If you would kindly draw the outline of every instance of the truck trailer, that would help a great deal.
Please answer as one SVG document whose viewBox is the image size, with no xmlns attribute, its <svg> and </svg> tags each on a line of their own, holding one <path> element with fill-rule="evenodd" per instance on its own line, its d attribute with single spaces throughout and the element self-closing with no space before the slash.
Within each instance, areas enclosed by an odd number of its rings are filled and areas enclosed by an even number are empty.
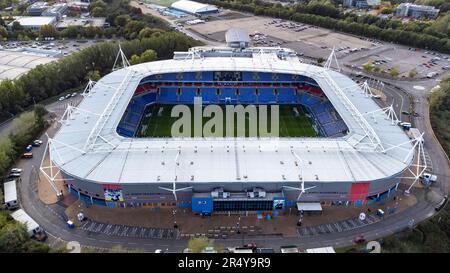
<svg viewBox="0 0 450 273">
<path fill-rule="evenodd" d="M 46 233 L 43 228 L 40 227 L 37 222 L 32 219 L 23 209 L 19 209 L 11 214 L 11 215 L 14 219 L 15 220 L 26 225 L 27 230 L 28 234 L 30 237 L 40 241 L 45 241 L 47 237 Z"/>
<path fill-rule="evenodd" d="M 5 205 L 8 210 L 12 210 L 18 208 L 19 206 L 17 195 L 16 181 L 12 180 L 4 183 L 4 199 Z"/>
</svg>

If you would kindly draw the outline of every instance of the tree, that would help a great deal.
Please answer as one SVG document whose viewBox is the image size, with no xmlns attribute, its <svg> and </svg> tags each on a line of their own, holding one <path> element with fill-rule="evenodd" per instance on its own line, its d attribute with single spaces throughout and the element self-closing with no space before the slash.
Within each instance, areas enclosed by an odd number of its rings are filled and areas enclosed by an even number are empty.
<svg viewBox="0 0 450 273">
<path fill-rule="evenodd" d="M 37 127 L 40 128 L 44 128 L 45 124 L 45 120 L 44 118 L 45 116 L 48 112 L 45 107 L 41 104 L 36 104 L 34 107 L 34 113 Z"/>
<path fill-rule="evenodd" d="M 399 68 L 397 66 L 393 66 L 395 67 L 392 67 L 390 71 L 390 75 L 394 78 L 397 78 L 400 73 L 399 72 Z"/>
<path fill-rule="evenodd" d="M 91 10 L 91 15 L 95 17 L 102 17 L 106 16 L 106 10 L 104 8 L 100 7 L 96 7 Z"/>
<path fill-rule="evenodd" d="M 141 62 L 149 62 L 153 61 L 157 59 L 157 54 L 154 50 L 150 49 L 148 49 L 141 54 L 140 59 Z"/>
<path fill-rule="evenodd" d="M 411 70 L 410 70 L 408 74 L 408 75 L 410 78 L 414 78 L 417 74 L 417 70 L 415 68 Z"/>
<path fill-rule="evenodd" d="M 372 71 L 373 67 L 373 61 L 370 59 L 369 58 L 368 62 L 363 65 L 363 68 L 365 72 L 370 73 Z"/>
<path fill-rule="evenodd" d="M 146 27 L 139 31 L 138 38 L 141 39 L 145 38 L 149 38 L 155 35 L 163 34 L 163 31 L 160 29 L 158 29 Z"/>
<path fill-rule="evenodd" d="M 383 69 L 379 66 L 375 66 L 373 69 L 374 72 L 376 73 L 380 73 L 382 70 Z"/>
<path fill-rule="evenodd" d="M 42 26 L 41 27 L 39 33 L 41 37 L 58 37 L 58 32 L 54 25 L 44 25 Z"/>
<path fill-rule="evenodd" d="M 146 62 L 150 62 L 156 60 L 157 56 L 156 52 L 154 50 L 150 49 L 148 49 L 139 56 L 135 54 L 130 58 L 129 62 L 133 65 Z"/>
<path fill-rule="evenodd" d="M 101 79 L 101 76 L 99 71 L 97 70 L 92 70 L 88 72 L 85 78 L 87 80 L 97 81 Z"/>
<path fill-rule="evenodd" d="M 211 245 L 211 242 L 205 237 L 200 237 L 196 238 L 191 238 L 188 242 L 188 248 L 191 253 L 199 253 L 207 247 Z"/>
<path fill-rule="evenodd" d="M 133 54 L 129 60 L 129 63 L 132 65 L 139 64 L 140 62 L 140 56 L 139 56 L 135 54 Z"/>
<path fill-rule="evenodd" d="M 73 39 L 77 38 L 78 35 L 83 31 L 81 26 L 68 26 L 67 28 L 61 31 L 61 36 Z"/>
<path fill-rule="evenodd" d="M 5 27 L 1 26 L 0 27 L 0 39 L 3 40 L 8 38 L 8 33 Z"/>
<path fill-rule="evenodd" d="M 117 26 L 124 27 L 130 19 L 131 19 L 129 15 L 125 14 L 126 15 L 120 15 L 115 18 L 114 23 Z"/>
<path fill-rule="evenodd" d="M 325 60 L 323 59 L 325 58 L 319 57 L 317 60 L 317 64 L 321 65 Z"/>
</svg>

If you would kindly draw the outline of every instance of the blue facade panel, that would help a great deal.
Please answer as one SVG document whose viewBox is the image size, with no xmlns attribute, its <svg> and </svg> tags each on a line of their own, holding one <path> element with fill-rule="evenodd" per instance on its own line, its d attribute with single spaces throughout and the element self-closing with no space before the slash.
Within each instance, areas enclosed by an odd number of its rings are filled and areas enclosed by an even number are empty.
<svg viewBox="0 0 450 273">
<path fill-rule="evenodd" d="M 213 209 L 213 198 L 211 197 L 192 197 L 192 212 L 197 213 L 212 213 Z"/>
</svg>

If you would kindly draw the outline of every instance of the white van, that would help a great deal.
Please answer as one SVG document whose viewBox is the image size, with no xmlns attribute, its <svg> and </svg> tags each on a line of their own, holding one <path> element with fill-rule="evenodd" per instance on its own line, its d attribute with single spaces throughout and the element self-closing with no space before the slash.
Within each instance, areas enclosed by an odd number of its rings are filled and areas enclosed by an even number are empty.
<svg viewBox="0 0 450 273">
<path fill-rule="evenodd" d="M 28 234 L 31 238 L 34 238 L 40 241 L 44 241 L 47 237 L 46 233 L 37 223 L 37 222 L 32 219 L 23 209 L 19 209 L 11 214 L 14 220 L 15 220 L 26 225 Z"/>
<path fill-rule="evenodd" d="M 4 199 L 5 205 L 7 209 L 11 210 L 15 209 L 19 207 L 17 196 L 16 181 L 14 180 L 7 182 L 4 183 Z"/>
</svg>

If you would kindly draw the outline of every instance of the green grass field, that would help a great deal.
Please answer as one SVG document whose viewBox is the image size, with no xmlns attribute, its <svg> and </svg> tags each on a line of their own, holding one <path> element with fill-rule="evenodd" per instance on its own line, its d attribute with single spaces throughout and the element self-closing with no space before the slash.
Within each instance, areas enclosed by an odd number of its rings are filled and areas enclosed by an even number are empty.
<svg viewBox="0 0 450 273">
<path fill-rule="evenodd" d="M 312 125 L 311 121 L 305 114 L 305 110 L 302 106 L 296 105 L 279 105 L 279 137 L 313 137 L 318 136 Z M 172 137 L 171 130 L 172 126 L 179 117 L 171 117 L 171 112 L 174 105 L 164 104 L 155 104 L 147 107 L 146 111 L 137 135 L 139 137 Z M 220 136 L 225 136 L 225 105 L 221 106 L 224 114 L 223 127 L 221 131 L 216 133 Z M 194 133 L 194 128 L 193 105 L 189 105 L 191 112 L 191 137 Z M 248 116 L 246 117 L 245 136 L 249 137 L 249 125 Z M 237 119 L 235 115 L 234 128 L 234 136 L 238 136 L 237 125 Z M 270 121 L 270 106 L 267 107 L 268 117 L 268 127 L 269 129 L 271 124 Z M 203 117 L 202 129 L 206 122 L 212 118 L 207 117 Z M 298 117 L 295 114 L 293 108 L 296 108 L 299 113 Z M 158 114 L 158 113 L 162 107 L 162 111 L 159 116 Z M 244 132 L 241 131 L 239 136 L 242 136 Z M 216 128 L 213 127 L 213 132 L 216 132 Z"/>
</svg>

